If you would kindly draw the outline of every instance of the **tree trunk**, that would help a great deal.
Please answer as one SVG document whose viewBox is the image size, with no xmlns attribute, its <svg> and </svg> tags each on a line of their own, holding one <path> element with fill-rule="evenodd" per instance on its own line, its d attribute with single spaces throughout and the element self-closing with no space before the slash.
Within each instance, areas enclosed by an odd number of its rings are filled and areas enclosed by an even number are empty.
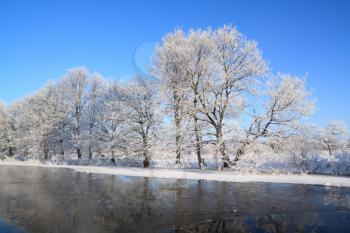
<svg viewBox="0 0 350 233">
<path fill-rule="evenodd" d="M 181 146 L 182 141 L 181 138 L 182 138 L 181 131 L 181 126 L 179 117 L 175 113 L 175 118 L 176 134 L 175 138 L 176 142 L 176 152 L 175 150 L 176 156 L 176 164 L 180 164 L 181 160 L 181 151 L 182 145 Z"/>
<path fill-rule="evenodd" d="M 142 136 L 143 144 L 143 153 L 144 159 L 143 164 L 145 168 L 149 167 L 148 149 L 148 137 L 146 134 Z"/>
<path fill-rule="evenodd" d="M 64 145 L 63 144 L 64 140 L 63 139 L 59 139 L 61 140 L 59 141 L 61 146 L 61 155 L 64 156 Z"/>
<path fill-rule="evenodd" d="M 14 151 L 15 148 L 11 146 L 9 146 L 8 149 L 9 157 L 15 156 L 14 155 L 15 152 Z M 10 145 L 11 142 L 10 139 L 7 139 L 7 141 Z"/>
<path fill-rule="evenodd" d="M 237 165 L 238 160 L 239 162 L 240 157 L 244 155 L 244 151 L 246 146 L 248 143 L 243 143 L 243 145 L 237 149 L 236 155 L 233 161 L 232 165 L 235 165 L 233 166 Z"/>
<path fill-rule="evenodd" d="M 89 152 L 89 160 L 92 160 L 93 156 L 93 153 L 91 143 L 89 146 L 89 150 L 88 148 Z"/>
<path fill-rule="evenodd" d="M 13 147 L 10 146 L 8 149 L 9 153 L 9 157 L 12 157 L 14 155 L 14 151 Z"/>
<path fill-rule="evenodd" d="M 149 161 L 147 157 L 146 157 L 143 162 L 144 168 L 148 168 L 149 166 Z"/>
<path fill-rule="evenodd" d="M 45 162 L 48 158 L 49 156 L 49 150 L 46 148 L 43 149 L 44 157 Z"/>
<path fill-rule="evenodd" d="M 331 145 L 327 143 L 327 147 L 329 155 L 330 157 L 332 154 Z"/>
<path fill-rule="evenodd" d="M 82 159 L 81 151 L 80 148 L 77 148 L 77 151 L 78 159 Z"/>
<path fill-rule="evenodd" d="M 115 164 L 115 156 L 114 145 L 113 145 L 110 147 L 112 156 L 111 157 L 111 161 L 114 166 Z"/>
<path fill-rule="evenodd" d="M 220 154 L 222 158 L 223 163 L 223 167 L 225 168 L 230 166 L 230 161 L 229 157 L 226 153 L 225 142 L 224 144 L 223 136 L 222 127 L 220 126 L 216 128 L 216 136 L 217 140 L 216 142 L 217 146 L 217 150 L 218 154 Z"/>
<path fill-rule="evenodd" d="M 89 160 L 92 160 L 93 156 L 93 151 L 92 147 L 93 141 L 93 125 L 94 124 L 90 123 L 89 138 L 89 146 L 88 150 L 89 156 Z"/>
<path fill-rule="evenodd" d="M 92 132 L 92 127 L 90 123 L 89 138 L 89 143 L 88 152 L 88 156 L 89 160 L 92 160 L 93 156 L 93 151 L 92 146 L 93 142 L 92 144 L 93 137 Z"/>
<path fill-rule="evenodd" d="M 198 161 L 199 169 L 202 169 L 202 165 L 201 150 L 201 134 L 199 125 L 197 115 L 197 96 L 198 92 L 196 87 L 194 90 L 194 96 L 193 105 L 194 111 L 195 111 L 193 115 L 194 121 L 195 141 L 196 139 L 195 144 L 196 152 Z M 196 86 L 197 88 L 197 85 Z"/>
<path fill-rule="evenodd" d="M 196 140 L 195 145 L 197 157 L 198 161 L 199 169 L 202 169 L 202 165 L 201 150 L 201 139 L 199 126 L 198 121 L 198 119 L 195 114 L 194 119 L 195 135 Z"/>
<path fill-rule="evenodd" d="M 81 151 L 80 146 L 81 142 L 80 139 L 81 141 L 80 134 L 80 107 L 78 106 L 76 106 L 76 137 L 77 149 L 77 153 L 78 159 L 81 159 L 82 155 L 81 157 Z"/>
</svg>

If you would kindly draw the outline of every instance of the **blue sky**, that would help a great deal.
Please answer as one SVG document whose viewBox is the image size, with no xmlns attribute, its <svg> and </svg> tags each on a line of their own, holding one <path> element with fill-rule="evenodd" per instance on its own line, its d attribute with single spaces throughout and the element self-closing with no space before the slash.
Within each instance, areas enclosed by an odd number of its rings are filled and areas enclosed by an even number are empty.
<svg viewBox="0 0 350 233">
<path fill-rule="evenodd" d="M 311 120 L 322 125 L 335 118 L 345 121 L 350 127 L 350 1 L 293 0 L 287 1 L 270 0 L 242 1 L 233 0 L 229 1 L 178 1 L 106 1 L 100 0 L 86 1 L 33 1 L 1 0 L 0 5 L 0 98 L 8 103 L 38 89 L 49 79 L 55 79 L 63 75 L 69 67 L 84 66 L 97 71 L 108 77 L 119 78 L 129 78 L 135 71 L 135 67 L 142 68 L 147 63 L 154 44 L 161 40 L 162 36 L 176 28 L 187 30 L 191 28 L 219 27 L 225 24 L 233 24 L 249 38 L 257 40 L 265 58 L 269 63 L 273 72 L 281 71 L 298 75 L 309 74 L 308 87 L 312 89 L 317 101 L 318 110 Z"/>
</svg>

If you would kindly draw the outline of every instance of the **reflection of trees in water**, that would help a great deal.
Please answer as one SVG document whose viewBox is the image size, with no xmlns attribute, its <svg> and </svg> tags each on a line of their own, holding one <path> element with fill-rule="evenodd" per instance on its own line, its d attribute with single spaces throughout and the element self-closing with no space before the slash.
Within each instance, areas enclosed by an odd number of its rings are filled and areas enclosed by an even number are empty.
<svg viewBox="0 0 350 233">
<path fill-rule="evenodd" d="M 345 209 L 349 210 L 350 208 L 350 196 L 349 191 L 345 190 L 344 188 L 336 187 L 331 188 L 327 187 L 324 188 L 326 194 L 328 194 L 321 197 L 323 198 L 322 202 L 328 205 L 335 206 L 336 206 L 337 209 Z"/>
<path fill-rule="evenodd" d="M 149 178 L 132 178 L 80 173 L 62 169 L 51 169 L 21 168 L 20 172 L 15 168 L 5 167 L 0 170 L 0 217 L 23 227 L 31 232 L 82 232 L 86 233 L 115 232 L 250 232 L 258 231 L 263 232 L 298 232 L 318 230 L 324 226 L 324 219 L 328 218 L 326 210 L 345 209 L 349 211 L 349 189 L 328 189 L 316 186 L 281 185 L 263 184 L 236 184 L 221 182 L 153 179 Z M 350 218 L 349 212 L 343 212 L 343 216 Z"/>
<path fill-rule="evenodd" d="M 295 218 L 291 216 L 287 215 L 273 215 L 255 216 L 243 217 L 239 216 L 229 220 L 219 219 L 187 228 L 188 229 L 180 229 L 176 232 L 182 233 L 197 232 L 206 232 L 210 233 L 219 232 L 225 233 L 226 232 L 269 232 L 273 233 L 290 232 L 317 232 L 321 229 L 323 229 L 319 227 L 323 226 L 322 218 L 317 214 L 307 214 Z"/>
</svg>

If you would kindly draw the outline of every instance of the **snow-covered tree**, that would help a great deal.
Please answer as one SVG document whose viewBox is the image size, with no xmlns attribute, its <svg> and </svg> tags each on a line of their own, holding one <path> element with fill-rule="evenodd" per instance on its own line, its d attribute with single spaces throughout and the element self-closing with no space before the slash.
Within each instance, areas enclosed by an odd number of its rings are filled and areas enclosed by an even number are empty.
<svg viewBox="0 0 350 233">
<path fill-rule="evenodd" d="M 180 163 L 182 155 L 184 134 L 186 133 L 184 126 L 186 115 L 186 101 L 188 101 L 188 87 L 186 81 L 187 70 L 183 68 L 187 66 L 187 62 L 185 57 L 186 49 L 183 45 L 185 44 L 185 38 L 183 33 L 180 29 L 167 35 L 163 39 L 161 44 L 156 49 L 154 56 L 152 72 L 159 81 L 161 92 L 165 97 L 167 105 L 171 112 L 175 127 L 175 147 L 176 163 Z"/>
<path fill-rule="evenodd" d="M 126 133 L 128 138 L 131 143 L 131 148 L 128 149 L 137 153 L 142 152 L 146 164 L 148 164 L 150 157 L 149 150 L 152 145 L 152 140 L 156 134 L 156 130 L 160 120 L 158 109 L 159 105 L 155 86 L 154 82 L 145 79 L 141 77 L 136 77 L 131 83 L 115 86 L 118 98 L 122 105 L 122 114 L 124 114 L 124 119 L 127 129 Z"/>
<path fill-rule="evenodd" d="M 260 52 L 256 45 L 256 42 L 248 40 L 232 26 L 225 26 L 215 31 L 207 30 L 191 31 L 187 36 L 180 30 L 166 36 L 163 40 L 162 46 L 157 48 L 156 59 L 157 74 L 160 79 L 175 81 L 178 82 L 169 82 L 173 85 L 166 85 L 168 91 L 172 89 L 173 97 L 177 97 L 178 91 L 182 91 L 178 102 L 172 105 L 177 109 L 186 108 L 183 112 L 190 113 L 195 120 L 196 150 L 200 160 L 200 132 L 198 128 L 198 121 L 201 120 L 206 122 L 213 127 L 214 131 L 215 143 L 217 146 L 217 151 L 221 156 L 225 166 L 229 166 L 229 157 L 226 152 L 224 140 L 224 122 L 238 110 L 234 105 L 241 100 L 241 96 L 242 92 L 247 90 L 249 81 L 255 76 L 263 74 L 266 68 Z M 191 90 L 192 100 L 189 103 L 188 98 L 183 98 L 189 90 Z M 186 107 L 190 103 L 191 107 Z"/>
<path fill-rule="evenodd" d="M 193 118 L 194 134 L 195 140 L 194 145 L 198 160 L 199 167 L 202 167 L 201 150 L 202 137 L 200 129 L 200 121 L 198 116 L 199 110 L 199 103 L 198 96 L 202 88 L 204 76 L 209 76 L 211 52 L 210 31 L 206 30 L 191 30 L 187 36 L 182 30 L 178 30 L 173 33 L 167 35 L 166 40 L 173 42 L 176 41 L 176 44 L 171 47 L 173 49 L 167 49 L 168 44 L 164 43 L 162 48 L 158 48 L 158 56 L 162 55 L 176 60 L 171 61 L 177 65 L 171 64 L 173 68 L 176 67 L 175 71 L 179 74 L 174 73 L 174 78 L 181 79 L 181 85 L 176 84 L 173 86 L 165 85 L 166 91 L 170 89 L 173 93 L 177 91 L 181 92 L 182 97 L 178 101 L 178 106 L 181 102 L 180 108 L 173 104 L 173 110 L 182 110 L 183 115 Z M 177 123 L 178 114 L 174 114 L 176 118 L 175 120 L 176 128 L 181 128 Z M 162 72 L 158 74 L 161 77 L 170 73 Z M 172 100 L 176 102 L 177 95 L 172 95 Z M 175 52 L 177 56 L 172 56 Z"/>
<path fill-rule="evenodd" d="M 98 147 L 98 136 L 100 128 L 100 124 L 99 120 L 103 119 L 103 114 L 107 114 L 105 111 L 105 106 L 107 87 L 107 82 L 98 74 L 96 73 L 91 76 L 93 77 L 89 80 L 87 93 L 86 95 L 87 101 L 85 111 L 85 117 L 84 122 L 85 120 L 88 130 L 87 140 L 88 146 L 88 155 L 89 159 L 93 159 L 93 154 L 95 147 Z"/>
<path fill-rule="evenodd" d="M 312 156 L 318 153 L 319 143 L 317 138 L 318 134 L 317 125 L 300 125 L 297 129 L 293 130 L 293 134 L 291 134 L 287 137 L 282 138 L 278 137 L 280 139 L 278 144 L 274 144 L 274 148 L 276 153 L 287 153 L 293 156 L 294 161 L 296 166 L 300 169 L 308 169 L 310 165 L 307 160 Z"/>
<path fill-rule="evenodd" d="M 58 106 L 56 89 L 53 83 L 48 83 L 44 88 L 32 95 L 25 98 L 21 101 L 10 105 L 10 112 L 16 123 L 16 127 L 14 131 L 16 138 L 16 142 L 17 154 L 21 156 L 27 157 L 28 155 L 32 155 L 38 159 L 40 154 L 44 160 L 48 159 L 50 150 L 54 154 L 56 154 L 56 148 L 59 140 L 58 127 L 63 120 L 64 115 L 58 113 Z"/>
<path fill-rule="evenodd" d="M 8 108 L 11 116 L 13 120 L 13 132 L 15 153 L 16 157 L 24 160 L 28 159 L 28 155 L 35 155 L 40 150 L 39 141 L 39 135 L 36 135 L 36 128 L 38 127 L 36 117 L 31 110 L 30 105 L 32 104 L 30 103 L 32 99 L 29 96 L 19 101 L 10 104 Z"/>
<path fill-rule="evenodd" d="M 5 106 L 1 101 L 0 104 L 0 156 L 4 154 L 4 152 L 8 150 L 7 133 L 7 131 L 6 133 L 8 127 L 7 123 L 8 119 L 7 114 L 5 107 Z"/>
<path fill-rule="evenodd" d="M 9 156 L 13 156 L 15 152 L 15 148 L 13 135 L 14 125 L 13 118 L 12 120 L 10 115 L 9 115 L 7 107 L 1 101 L 0 104 L 0 154 L 6 155 Z"/>
<path fill-rule="evenodd" d="M 268 100 L 264 105 L 264 112 L 254 118 L 253 127 L 250 133 L 257 137 L 275 135 L 280 136 L 281 130 L 280 132 L 281 127 L 295 128 L 298 125 L 300 118 L 310 115 L 314 109 L 314 101 L 310 99 L 310 93 L 306 88 L 305 84 L 305 79 L 285 74 L 279 73 L 276 77 L 272 77 L 266 84 L 267 91 L 266 92 Z"/>
<path fill-rule="evenodd" d="M 204 79 L 210 75 L 211 75 L 211 65 L 213 49 L 213 44 L 211 40 L 210 41 L 211 31 L 209 30 L 191 30 L 187 38 L 186 43 L 182 46 L 186 48 L 186 55 L 187 65 L 183 68 L 186 69 L 186 81 L 191 91 L 191 104 L 188 108 L 188 114 L 193 118 L 195 141 L 195 149 L 198 160 L 199 168 L 201 168 L 203 161 L 201 156 L 202 133 L 200 128 L 201 124 L 199 115 L 201 107 L 199 101 L 200 95 L 203 90 Z"/>
<path fill-rule="evenodd" d="M 313 111 L 314 107 L 314 101 L 310 99 L 310 93 L 306 88 L 305 83 L 305 79 L 286 74 L 279 73 L 277 76 L 274 76 L 267 81 L 266 86 L 266 91 L 264 92 L 266 101 L 262 108 L 262 112 L 258 114 L 256 113 L 251 115 L 252 119 L 251 123 L 246 131 L 246 135 L 241 146 L 237 151 L 235 162 L 238 161 L 239 157 L 243 155 L 245 146 L 250 143 L 251 140 L 257 140 L 261 138 L 276 138 L 287 137 L 295 133 L 295 129 L 297 129 L 299 125 L 299 120 L 303 117 L 310 115 Z"/>
<path fill-rule="evenodd" d="M 319 136 L 322 143 L 326 146 L 328 153 L 331 157 L 334 151 L 338 150 L 345 149 L 346 145 L 346 138 L 348 131 L 346 126 L 345 123 L 338 120 L 334 120 L 330 122 L 329 123 L 326 128 L 321 130 Z"/>
<path fill-rule="evenodd" d="M 60 111 L 59 103 L 57 97 L 57 90 L 55 86 L 51 83 L 50 83 L 40 91 L 30 98 L 29 106 L 27 111 L 32 115 L 32 123 L 35 124 L 35 127 L 29 127 L 33 130 L 33 138 L 37 138 L 39 147 L 43 154 L 43 159 L 46 160 L 49 158 L 49 151 L 56 153 L 56 148 L 60 139 L 59 130 L 60 125 L 64 119 L 64 115 Z"/>
<path fill-rule="evenodd" d="M 249 91 L 249 84 L 253 81 L 255 76 L 264 74 L 266 70 L 266 66 L 255 41 L 248 40 L 235 28 L 231 26 L 225 26 L 214 31 L 211 38 L 214 44 L 213 55 L 212 60 L 213 70 L 203 85 L 204 87 L 203 91 L 199 98 L 201 106 L 201 110 L 204 116 L 204 120 L 210 124 L 215 131 L 214 135 L 218 152 L 221 156 L 223 161 L 224 167 L 228 167 L 230 163 L 229 155 L 226 152 L 226 148 L 224 140 L 224 130 L 225 120 L 240 112 L 242 101 L 242 95 L 245 91 Z"/>
<path fill-rule="evenodd" d="M 128 141 L 125 135 L 126 127 L 125 120 L 124 116 L 126 115 L 122 114 L 123 110 L 121 102 L 118 95 L 118 91 L 114 88 L 120 84 L 117 83 L 108 83 L 106 90 L 104 93 L 104 103 L 103 108 L 98 116 L 97 124 L 98 142 L 105 149 L 101 151 L 110 155 L 113 160 L 117 152 L 121 152 L 127 155 L 127 147 Z"/>
<path fill-rule="evenodd" d="M 66 122 L 66 128 L 69 132 L 71 136 L 72 140 L 72 144 L 74 145 L 77 155 L 78 159 L 82 159 L 82 137 L 81 133 L 83 124 L 82 120 L 83 118 L 84 108 L 86 107 L 87 99 L 87 95 L 86 91 L 88 83 L 89 74 L 87 68 L 74 68 L 69 70 L 65 77 L 60 80 L 59 87 L 64 95 L 64 102 L 67 109 Z"/>
</svg>

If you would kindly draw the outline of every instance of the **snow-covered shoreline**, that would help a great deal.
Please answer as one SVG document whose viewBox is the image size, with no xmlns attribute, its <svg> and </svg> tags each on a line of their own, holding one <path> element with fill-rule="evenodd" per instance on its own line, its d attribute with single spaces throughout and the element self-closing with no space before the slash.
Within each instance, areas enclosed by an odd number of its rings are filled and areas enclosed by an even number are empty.
<svg viewBox="0 0 350 233">
<path fill-rule="evenodd" d="M 145 168 L 123 167 L 107 167 L 85 166 L 63 165 L 44 164 L 40 163 L 9 161 L 0 161 L 0 166 L 30 166 L 52 168 L 65 168 L 72 169 L 78 172 L 92 173 L 114 175 L 139 177 L 143 177 L 173 179 L 206 180 L 212 181 L 235 182 L 243 183 L 250 182 L 263 182 L 270 183 L 293 184 L 321 185 L 328 186 L 350 187 L 350 178 L 333 176 L 320 175 L 288 174 L 237 174 L 237 172 L 227 171 L 205 170 L 194 170 L 172 169 Z"/>
</svg>

